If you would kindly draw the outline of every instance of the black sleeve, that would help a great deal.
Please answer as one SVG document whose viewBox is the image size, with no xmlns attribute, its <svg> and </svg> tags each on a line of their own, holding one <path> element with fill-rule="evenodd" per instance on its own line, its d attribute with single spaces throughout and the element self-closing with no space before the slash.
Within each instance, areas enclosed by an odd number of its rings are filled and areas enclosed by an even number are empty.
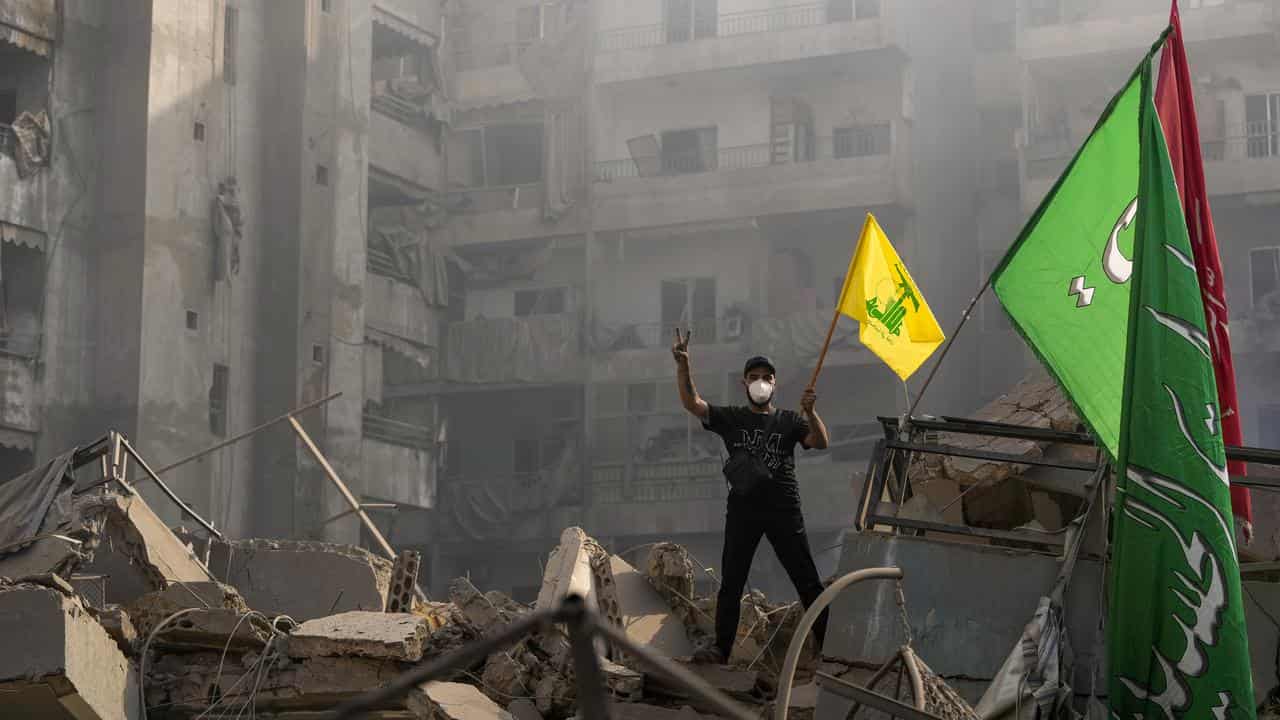
<svg viewBox="0 0 1280 720">
<path fill-rule="evenodd" d="M 724 431 L 728 429 L 729 422 L 728 413 L 729 408 L 708 403 L 708 411 L 707 416 L 702 423 L 703 427 L 719 435 L 723 435 Z"/>
<path fill-rule="evenodd" d="M 792 437 L 793 441 L 799 444 L 806 449 L 810 449 L 804 442 L 811 430 L 810 424 L 803 414 L 799 413 L 793 413 Z"/>
</svg>

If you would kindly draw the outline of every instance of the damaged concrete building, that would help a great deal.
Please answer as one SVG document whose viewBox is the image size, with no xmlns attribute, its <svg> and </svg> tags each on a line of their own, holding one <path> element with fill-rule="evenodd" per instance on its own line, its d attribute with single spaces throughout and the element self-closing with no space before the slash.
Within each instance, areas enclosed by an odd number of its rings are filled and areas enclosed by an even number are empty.
<svg viewBox="0 0 1280 720">
<path fill-rule="evenodd" d="M 126 435 L 188 505 L 227 536 L 210 542 L 200 530 L 171 546 L 162 528 L 191 523 L 148 482 L 116 503 L 103 533 L 126 533 L 143 505 L 168 557 L 158 575 L 71 561 L 68 541 L 45 537 L 23 553 L 53 549 L 65 563 L 13 565 L 0 604 L 61 622 L 93 655 L 24 670 L 65 679 L 13 688 L 25 699 L 96 708 L 142 677 L 139 649 L 148 632 L 109 608 L 195 582 L 228 585 L 213 631 L 161 630 L 154 703 L 231 695 L 230 684 L 255 673 L 291 672 L 261 706 L 308 713 L 540 604 L 551 559 L 631 588 L 648 641 L 681 655 L 712 607 L 725 494 L 718 440 L 680 410 L 668 347 L 676 327 L 692 328 L 695 381 L 710 402 L 737 402 L 742 359 L 765 352 L 779 365 L 779 404 L 793 407 L 816 358 L 862 217 L 874 211 L 949 330 L 1168 13 L 1166 0 L 839 0 L 791 3 L 744 0 L 0 0 L 0 478 L 15 477 L 113 429 Z M 1189 0 L 1183 7 L 1232 318 L 1247 445 L 1280 448 L 1280 98 L 1277 0 Z M 808 525 L 823 576 L 898 556 L 934 570 L 964 558 L 1025 581 L 992 633 L 958 653 L 974 603 L 938 615 L 940 584 L 907 591 L 922 652 L 975 703 L 1051 578 L 1054 548 L 910 529 L 891 537 L 862 526 L 865 475 L 885 428 L 876 419 L 906 410 L 900 384 L 842 320 L 818 390 L 834 445 L 798 461 Z M 923 411 L 1011 420 L 1060 428 L 1061 398 L 997 400 L 1037 363 L 988 295 L 953 350 Z M 894 515 L 998 532 L 1060 530 L 1080 506 L 1080 492 L 999 469 L 997 482 L 931 466 Z M 392 546 L 421 551 L 421 588 L 453 605 L 374 624 L 391 639 L 354 650 L 344 633 L 386 607 L 394 566 L 325 474 L 339 475 Z M 504 690 L 488 700 L 524 699 L 548 715 L 569 715 L 561 643 L 533 641 L 473 673 Z M 792 590 L 771 550 L 760 552 L 744 617 L 765 624 Z M 1259 493 L 1255 563 L 1280 561 L 1277 496 Z M 900 639 L 846 628 L 833 647 L 848 658 L 868 663 Z M 328 460 L 319 463 L 286 424 L 260 425 L 305 405 L 296 418 Z M 428 708 L 477 690 L 426 688 L 411 701 Z M 591 557 L 550 555 L 577 526 Z M 120 670 L 102 683 L 83 677 L 87 661 Z M 723 678 L 742 697 L 761 697 L 754 679 Z M 673 566 L 680 585 L 641 592 Z M 221 677 L 223 647 L 234 647 L 235 674 Z M 865 598 L 848 600 L 841 613 L 866 614 Z M 774 642 L 759 638 L 749 662 Z"/>
</svg>

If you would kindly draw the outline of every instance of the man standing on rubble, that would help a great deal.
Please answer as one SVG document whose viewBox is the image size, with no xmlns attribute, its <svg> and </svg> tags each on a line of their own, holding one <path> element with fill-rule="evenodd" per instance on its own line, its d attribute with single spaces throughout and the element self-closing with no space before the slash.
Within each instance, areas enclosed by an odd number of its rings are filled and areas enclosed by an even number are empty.
<svg viewBox="0 0 1280 720">
<path fill-rule="evenodd" d="M 824 589 L 811 552 L 805 528 L 795 472 L 794 448 L 797 443 L 807 449 L 827 449 L 830 435 L 815 410 L 816 392 L 808 387 L 801 398 L 802 413 L 775 409 L 772 402 L 776 384 L 775 369 L 770 360 L 759 355 L 746 361 L 741 382 L 749 403 L 744 406 L 716 406 L 699 397 L 692 380 L 688 348 L 691 330 L 682 337 L 678 328 L 672 350 L 677 366 L 678 387 L 683 407 L 702 421 L 704 427 L 720 436 L 731 459 L 725 466 L 732 486 L 728 499 L 721 569 L 722 573 L 715 620 L 716 635 L 714 647 L 700 649 L 694 659 L 708 663 L 724 663 L 730 658 L 739 620 L 741 598 L 761 536 L 767 537 L 806 609 Z M 749 457 L 761 460 L 761 481 L 751 483 L 735 481 L 735 460 Z M 825 611 L 813 627 L 819 650 L 822 645 L 828 616 Z"/>
</svg>

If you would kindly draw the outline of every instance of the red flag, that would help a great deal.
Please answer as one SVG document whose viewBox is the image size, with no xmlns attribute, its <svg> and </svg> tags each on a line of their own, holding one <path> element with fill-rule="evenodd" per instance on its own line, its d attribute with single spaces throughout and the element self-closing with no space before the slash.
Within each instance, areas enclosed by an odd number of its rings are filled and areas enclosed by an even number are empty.
<svg viewBox="0 0 1280 720">
<path fill-rule="evenodd" d="M 1181 196 L 1202 294 L 1219 399 L 1223 438 L 1227 445 L 1243 445 L 1233 363 L 1228 332 L 1228 310 L 1225 297 L 1221 262 L 1207 194 L 1202 155 L 1190 73 L 1185 51 L 1177 1 L 1173 0 L 1170 21 L 1172 29 L 1167 39 L 1161 61 L 1155 99 Z M 1233 514 L 1248 523 L 1252 522 L 1251 500 L 1248 488 L 1233 486 L 1230 491 Z M 1232 475 L 1246 475 L 1245 463 L 1236 461 L 1229 464 Z"/>
</svg>

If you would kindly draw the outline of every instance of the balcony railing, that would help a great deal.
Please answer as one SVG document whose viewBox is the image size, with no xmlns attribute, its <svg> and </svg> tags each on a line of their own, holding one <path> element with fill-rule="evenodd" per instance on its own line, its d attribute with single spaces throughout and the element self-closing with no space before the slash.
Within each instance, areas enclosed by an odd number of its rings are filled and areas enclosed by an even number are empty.
<svg viewBox="0 0 1280 720">
<path fill-rule="evenodd" d="M 463 199 L 467 203 L 462 212 L 473 214 L 514 210 L 542 208 L 544 203 L 544 187 L 541 182 L 515 185 L 490 187 L 479 187 L 451 192 L 454 200 Z"/>
<path fill-rule="evenodd" d="M 435 446 L 431 430 L 428 428 L 379 416 L 366 412 L 363 416 L 363 433 L 365 437 L 394 445 L 424 450 L 430 450 Z"/>
<path fill-rule="evenodd" d="M 533 40 L 526 41 L 513 41 L 474 46 L 466 48 L 461 48 L 455 51 L 454 58 L 457 71 L 464 71 L 477 70 L 514 64 L 525 50 L 534 44 Z"/>
<path fill-rule="evenodd" d="M 1244 134 L 1235 134 L 1213 140 L 1201 141 L 1205 162 L 1217 162 L 1231 160 L 1262 159 L 1280 157 L 1280 129 L 1268 127 L 1267 123 L 1247 123 Z"/>
<path fill-rule="evenodd" d="M 640 323 L 612 327 L 606 332 L 597 333 L 601 345 L 598 349 L 605 352 L 661 348 L 669 347 L 676 330 L 692 330 L 691 343 L 695 345 L 735 341 L 741 337 L 742 327 L 737 318 L 715 318 L 709 317 L 674 323 Z"/>
<path fill-rule="evenodd" d="M 626 27 L 601 31 L 598 49 L 603 52 L 638 49 L 713 37 L 727 37 L 808 27 L 851 21 L 879 15 L 879 3 L 868 3 L 864 0 L 858 6 L 860 12 L 855 12 L 851 1 L 850 7 L 846 8 L 831 2 L 806 4 L 763 10 L 721 14 L 716 21 L 714 34 L 706 31 L 711 28 L 695 27 L 665 23 Z"/>
<path fill-rule="evenodd" d="M 893 150 L 889 133 L 868 131 L 843 134 L 834 137 L 816 138 L 810 147 L 802 148 L 798 153 L 791 151 L 778 163 L 774 162 L 774 146 L 769 143 L 722 148 L 710 153 L 699 152 L 671 153 L 660 156 L 657 164 L 662 175 L 692 174 L 769 166 L 773 164 L 787 164 L 817 160 L 842 159 L 888 155 Z M 598 161 L 595 165 L 595 177 L 598 182 L 641 176 L 635 158 Z"/>
<path fill-rule="evenodd" d="M 1167 13 L 1169 3 L 1164 0 L 1126 0 L 1120 3 L 1113 0 L 1021 0 L 1021 10 L 1023 17 L 1023 24 L 1029 27 L 1045 27 L 1076 23 L 1088 20 L 1129 18 L 1146 14 L 1153 15 Z M 1216 4 L 1206 5 L 1205 9 L 1249 2 L 1257 0 L 1221 0 Z M 1184 2 L 1184 12 L 1193 12 L 1199 8 L 1187 8 Z"/>
<path fill-rule="evenodd" d="M 625 482 L 626 466 L 620 463 L 598 464 L 593 467 L 590 495 L 593 503 L 610 504 L 629 502 L 685 502 L 699 500 L 720 500 L 728 494 L 718 460 L 702 462 L 671 462 L 634 465 L 631 483 Z"/>
</svg>

